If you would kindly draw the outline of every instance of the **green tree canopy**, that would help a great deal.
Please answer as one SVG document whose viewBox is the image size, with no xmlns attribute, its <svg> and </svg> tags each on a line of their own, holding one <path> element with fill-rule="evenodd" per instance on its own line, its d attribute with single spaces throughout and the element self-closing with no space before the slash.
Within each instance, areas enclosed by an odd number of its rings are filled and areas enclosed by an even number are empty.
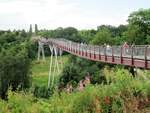
<svg viewBox="0 0 150 113">
<path fill-rule="evenodd" d="M 39 34 L 38 33 L 38 26 L 39 25 L 35 24 L 35 35 Z"/>
<path fill-rule="evenodd" d="M 30 24 L 29 32 L 29 36 L 32 36 L 32 24 Z"/>
<path fill-rule="evenodd" d="M 112 38 L 110 30 L 104 27 L 105 28 L 103 28 L 97 32 L 97 33 L 94 38 L 91 42 L 92 43 L 97 45 L 106 44 L 104 43 L 110 44 L 114 44 L 112 42 Z"/>
<path fill-rule="evenodd" d="M 150 9 L 141 9 L 138 11 L 136 11 L 130 14 L 128 20 L 129 23 L 127 33 L 126 31 L 126 35 L 128 39 L 129 43 L 142 44 L 147 44 L 147 41 L 146 43 L 148 36 L 149 38 L 150 32 Z"/>
</svg>

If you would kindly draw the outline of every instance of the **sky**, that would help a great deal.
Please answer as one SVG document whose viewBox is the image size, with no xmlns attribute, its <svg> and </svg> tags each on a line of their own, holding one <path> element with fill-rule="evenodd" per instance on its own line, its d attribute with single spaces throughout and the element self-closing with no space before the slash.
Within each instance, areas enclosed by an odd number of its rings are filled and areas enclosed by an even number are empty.
<svg viewBox="0 0 150 113">
<path fill-rule="evenodd" d="M 145 9 L 150 8 L 150 0 L 0 0 L 0 30 L 6 30 L 11 29 L 9 30 L 18 29 L 24 29 L 28 30 L 30 24 L 38 24 L 39 29 L 55 29 L 59 27 L 67 27 L 71 26 L 76 28 L 79 29 L 95 29 L 100 25 L 107 24 L 117 26 L 121 24 L 127 24 L 127 21 L 126 21 L 128 17 L 131 12 L 136 11 L 141 8 Z"/>
</svg>

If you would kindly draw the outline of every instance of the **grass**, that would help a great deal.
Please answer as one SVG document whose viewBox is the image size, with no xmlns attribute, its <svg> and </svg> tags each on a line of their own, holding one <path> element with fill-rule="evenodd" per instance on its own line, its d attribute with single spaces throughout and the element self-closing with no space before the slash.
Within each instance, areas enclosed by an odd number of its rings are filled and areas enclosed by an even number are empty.
<svg viewBox="0 0 150 113">
<path fill-rule="evenodd" d="M 46 61 L 40 60 L 41 61 L 34 60 L 32 63 L 31 69 L 32 75 L 32 85 L 35 86 L 33 85 L 40 86 L 46 86 L 48 82 L 48 78 L 50 63 L 50 57 L 46 57 Z M 63 68 L 63 66 L 67 61 L 68 57 L 66 55 L 64 56 L 58 57 L 58 61 L 60 70 L 61 71 L 57 72 L 54 73 L 55 79 L 57 81 L 59 77 L 59 75 L 61 72 Z M 52 71 L 54 71 L 54 63 L 52 66 Z M 53 60 L 54 62 L 54 58 L 53 56 Z"/>
</svg>

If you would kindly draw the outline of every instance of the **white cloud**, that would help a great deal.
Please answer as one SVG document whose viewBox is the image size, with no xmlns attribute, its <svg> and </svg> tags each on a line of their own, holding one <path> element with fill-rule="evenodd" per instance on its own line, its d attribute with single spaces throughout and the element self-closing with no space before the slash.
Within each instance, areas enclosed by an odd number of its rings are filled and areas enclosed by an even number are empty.
<svg viewBox="0 0 150 113">
<path fill-rule="evenodd" d="M 81 7 L 79 1 L 71 1 L 71 2 L 64 0 L 10 0 L 0 0 L 0 29 L 8 29 L 8 28 L 12 29 L 17 28 L 17 29 L 21 29 L 23 28 L 28 29 L 30 23 L 31 24 L 37 24 L 42 28 L 46 27 L 47 28 L 56 28 L 60 26 L 65 27 L 69 26 L 73 26 L 79 28 L 96 28 L 97 25 L 104 24 L 111 24 L 116 25 L 121 24 L 118 22 L 121 22 L 123 18 L 117 17 L 116 18 L 112 17 L 107 17 L 109 18 L 103 17 L 103 18 L 98 15 L 88 15 L 88 12 L 85 13 Z"/>
</svg>

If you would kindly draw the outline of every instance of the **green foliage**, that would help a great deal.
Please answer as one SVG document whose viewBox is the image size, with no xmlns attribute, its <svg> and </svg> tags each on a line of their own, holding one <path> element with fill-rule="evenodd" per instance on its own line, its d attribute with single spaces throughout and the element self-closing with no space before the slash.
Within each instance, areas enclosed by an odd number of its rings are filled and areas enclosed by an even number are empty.
<svg viewBox="0 0 150 113">
<path fill-rule="evenodd" d="M 77 92 L 68 93 L 62 92 L 63 93 L 59 94 L 56 92 L 47 100 L 39 98 L 38 99 L 34 97 L 29 93 L 20 92 L 16 93 L 12 92 L 9 89 L 8 96 L 8 102 L 0 100 L 0 112 L 3 113 L 16 113 L 20 112 L 35 113 L 84 113 L 109 113 L 107 112 L 116 113 L 125 113 L 123 112 L 132 113 L 148 113 L 149 111 L 149 107 L 150 90 L 149 85 L 150 87 L 150 83 L 148 80 L 144 80 L 139 78 L 135 78 L 131 77 L 128 71 L 124 70 L 116 69 L 116 72 L 112 73 L 114 74 L 114 80 L 111 84 L 107 85 L 102 84 L 100 85 L 90 85 L 86 87 L 83 91 Z M 41 94 L 43 91 L 46 88 L 42 89 L 41 90 Z M 145 106 L 142 109 L 141 106 Z M 144 73 L 144 75 L 146 74 L 148 73 Z"/>
<path fill-rule="evenodd" d="M 150 43 L 150 36 L 149 34 L 146 38 L 146 41 L 149 45 Z"/>
<path fill-rule="evenodd" d="M 150 34 L 150 21 L 149 23 L 150 17 L 150 9 L 141 9 L 138 11 L 134 12 L 129 15 L 128 22 L 129 22 L 128 29 L 126 33 L 127 39 L 129 43 L 140 44 L 147 44 L 148 42 L 146 41 Z"/>
<path fill-rule="evenodd" d="M 34 91 L 33 92 L 34 96 L 40 98 L 38 97 L 43 98 L 48 98 L 52 95 L 53 91 L 52 87 L 51 89 L 46 88 L 48 87 L 46 86 L 40 86 L 42 87 L 38 86 L 35 86 Z"/>
<path fill-rule="evenodd" d="M 4 98 L 5 98 L 5 95 L 9 86 L 13 86 L 12 87 L 13 92 L 20 84 L 21 88 L 26 88 L 30 86 L 30 82 L 29 71 L 30 61 L 28 57 L 27 50 L 24 46 L 25 45 L 16 45 L 16 47 L 14 47 L 8 50 L 3 50 L 1 54 L 0 55 L 0 74 L 1 82 L 0 80 L 1 88 L 0 86 L 1 97 Z"/>
<path fill-rule="evenodd" d="M 79 35 L 82 39 L 83 42 L 88 43 L 92 40 L 97 32 L 96 30 L 81 30 L 80 32 L 79 30 Z"/>
<path fill-rule="evenodd" d="M 30 38 L 32 35 L 32 31 L 33 33 L 32 29 L 32 25 L 30 23 L 29 34 Z"/>
<path fill-rule="evenodd" d="M 70 40 L 76 42 L 82 42 L 83 40 L 81 36 L 79 34 L 77 29 L 72 27 L 70 27 L 64 28 L 60 27 L 54 30 L 43 30 L 39 31 L 39 33 L 38 34 L 44 37 L 58 38 L 62 38 Z"/>
<path fill-rule="evenodd" d="M 91 61 L 85 60 L 87 59 L 82 59 L 74 56 L 70 56 L 68 63 L 64 66 L 63 72 L 61 74 L 60 83 L 66 85 L 67 83 L 71 83 L 76 86 L 79 81 L 85 77 L 88 72 L 91 77 L 91 81 L 93 84 L 105 82 L 105 78 L 102 73 L 100 73 L 98 65 L 95 65 L 95 63 Z"/>
<path fill-rule="evenodd" d="M 146 39 L 145 35 L 140 29 L 138 25 L 129 25 L 128 27 L 128 31 L 123 34 L 126 36 L 126 40 L 130 43 L 128 44 L 145 44 L 146 43 Z"/>
<path fill-rule="evenodd" d="M 128 19 L 129 24 L 134 25 L 138 25 L 138 26 L 142 32 L 144 32 L 145 35 L 150 35 L 150 21 L 149 23 L 150 17 L 150 9 L 141 9 L 138 11 L 134 11 L 136 12 L 131 13 Z"/>
<path fill-rule="evenodd" d="M 16 32 L 6 32 L 3 34 L 1 34 L 2 39 L 0 39 L 4 41 L 0 41 L 1 46 L 0 59 L 0 96 L 2 99 L 6 99 L 7 97 L 7 93 L 8 87 L 10 87 L 11 86 L 13 91 L 15 91 L 18 87 L 21 89 L 28 88 L 30 85 L 30 75 L 29 77 L 30 62 L 28 48 L 28 39 L 25 31 L 23 30 L 18 33 Z"/>
<path fill-rule="evenodd" d="M 25 30 L 23 30 L 20 32 L 20 36 L 24 38 L 28 37 L 27 36 L 27 34 Z"/>
<path fill-rule="evenodd" d="M 38 43 L 36 42 L 28 41 L 27 46 L 28 51 L 28 55 L 30 59 L 35 59 L 37 56 L 38 47 Z"/>
<path fill-rule="evenodd" d="M 35 35 L 39 34 L 38 33 L 38 26 L 39 25 L 35 24 Z"/>
<path fill-rule="evenodd" d="M 108 44 L 112 44 L 113 42 L 112 43 L 111 32 L 110 33 L 109 29 L 105 28 L 102 28 L 102 29 L 98 31 L 91 43 L 94 44 L 98 45 L 102 45 L 106 43 Z"/>
</svg>

